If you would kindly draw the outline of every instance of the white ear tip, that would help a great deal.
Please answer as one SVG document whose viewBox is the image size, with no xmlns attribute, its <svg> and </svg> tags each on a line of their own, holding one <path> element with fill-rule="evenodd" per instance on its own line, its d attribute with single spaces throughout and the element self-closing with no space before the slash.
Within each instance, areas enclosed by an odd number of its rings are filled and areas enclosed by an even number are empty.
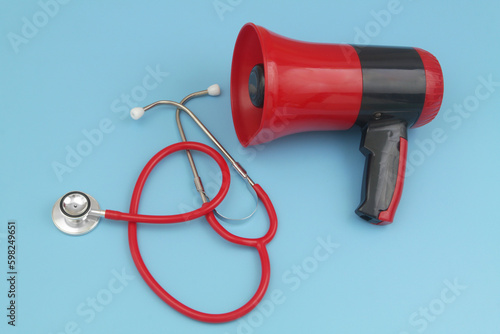
<svg viewBox="0 0 500 334">
<path fill-rule="evenodd" d="M 216 96 L 220 95 L 221 89 L 220 91 L 220 86 L 218 84 L 214 84 L 210 86 L 209 86 L 207 90 L 209 95 L 212 96 Z"/>
<path fill-rule="evenodd" d="M 136 108 L 131 109 L 130 113 L 131 117 L 135 120 L 137 120 L 143 116 L 145 112 L 143 108 L 139 107 L 134 107 Z"/>
</svg>

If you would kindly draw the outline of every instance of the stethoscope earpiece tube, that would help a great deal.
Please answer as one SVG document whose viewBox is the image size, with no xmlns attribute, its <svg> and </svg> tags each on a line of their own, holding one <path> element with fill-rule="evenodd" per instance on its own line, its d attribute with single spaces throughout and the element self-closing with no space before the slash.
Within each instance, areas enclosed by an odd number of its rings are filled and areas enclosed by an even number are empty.
<svg viewBox="0 0 500 334">
<path fill-rule="evenodd" d="M 185 149 L 196 150 L 209 154 L 213 158 L 217 157 L 224 159 L 217 152 L 204 144 L 191 142 L 181 142 L 170 146 L 160 152 L 148 163 L 139 177 L 135 186 L 130 205 L 129 214 L 118 213 L 118 218 L 129 217 L 134 219 L 128 225 L 129 245 L 132 257 L 137 268 L 142 277 L 151 289 L 165 302 L 180 313 L 199 321 L 214 323 L 227 322 L 241 317 L 249 312 L 262 300 L 270 281 L 270 263 L 266 245 L 275 235 L 277 228 L 277 216 L 269 197 L 259 185 L 255 184 L 254 189 L 267 210 L 270 220 L 270 225 L 268 231 L 263 237 L 254 239 L 239 237 L 227 231 L 217 220 L 213 212 L 213 203 L 223 190 L 223 198 L 227 192 L 225 187 L 229 185 L 229 174 L 226 181 L 223 171 L 223 182 L 218 194 L 212 201 L 203 204 L 201 208 L 188 213 L 182 219 L 186 218 L 193 219 L 199 217 L 198 212 L 203 212 L 211 227 L 221 236 L 228 241 L 237 244 L 256 248 L 260 258 L 262 270 L 261 275 L 261 281 L 253 297 L 241 307 L 233 311 L 219 314 L 212 314 L 198 311 L 187 306 L 176 299 L 171 295 L 157 282 L 148 269 L 140 253 L 137 236 L 137 222 L 144 221 L 146 216 L 137 214 L 141 195 L 144 185 L 149 174 L 158 162 L 170 153 Z M 184 215 L 173 215 L 171 216 L 148 216 L 156 217 L 150 221 L 160 223 L 157 219 L 168 219 L 170 223 L 170 217 L 179 217 Z M 227 168 L 227 173 L 230 173 L 227 164 L 222 165 Z M 111 219 L 115 218 L 114 214 Z"/>
</svg>

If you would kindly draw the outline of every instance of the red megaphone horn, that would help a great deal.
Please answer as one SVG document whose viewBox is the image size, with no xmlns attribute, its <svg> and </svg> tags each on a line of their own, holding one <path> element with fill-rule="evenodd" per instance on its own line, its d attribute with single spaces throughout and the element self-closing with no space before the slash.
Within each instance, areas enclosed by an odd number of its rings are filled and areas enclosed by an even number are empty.
<svg viewBox="0 0 500 334">
<path fill-rule="evenodd" d="M 417 48 L 360 46 L 340 44 L 307 43 L 286 38 L 250 23 L 241 28 L 234 50 L 231 75 L 231 100 L 233 119 L 238 138 L 243 146 L 261 144 L 286 135 L 307 131 L 345 130 L 357 125 L 362 129 L 361 152 L 367 157 L 361 203 L 356 212 L 360 217 L 374 224 L 386 224 L 392 222 L 402 192 L 407 152 L 407 129 L 424 125 L 432 120 L 439 111 L 443 95 L 443 78 L 441 68 L 436 58 L 428 52 Z"/>
</svg>

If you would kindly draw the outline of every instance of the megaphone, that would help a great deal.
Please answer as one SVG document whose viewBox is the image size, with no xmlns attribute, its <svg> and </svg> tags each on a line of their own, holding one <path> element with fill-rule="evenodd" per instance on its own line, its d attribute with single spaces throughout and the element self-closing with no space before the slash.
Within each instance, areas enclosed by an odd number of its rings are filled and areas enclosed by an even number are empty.
<svg viewBox="0 0 500 334">
<path fill-rule="evenodd" d="M 231 70 L 231 103 L 233 120 L 237 136 L 243 146 L 261 144 L 286 135 L 307 131 L 345 130 L 358 125 L 362 131 L 360 150 L 366 157 L 361 203 L 355 212 L 363 219 L 373 224 L 384 225 L 392 222 L 402 193 L 407 153 L 407 128 L 426 125 L 436 116 L 441 106 L 444 85 L 442 72 L 439 62 L 432 54 L 419 48 L 360 46 L 355 45 L 311 43 L 293 40 L 274 33 L 252 23 L 247 23 L 241 30 L 236 41 Z"/>
</svg>

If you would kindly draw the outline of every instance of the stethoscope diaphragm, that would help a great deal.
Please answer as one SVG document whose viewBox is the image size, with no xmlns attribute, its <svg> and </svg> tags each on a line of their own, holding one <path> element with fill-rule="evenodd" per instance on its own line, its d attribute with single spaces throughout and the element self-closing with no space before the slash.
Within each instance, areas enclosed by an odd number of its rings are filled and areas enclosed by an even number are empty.
<svg viewBox="0 0 500 334">
<path fill-rule="evenodd" d="M 91 196 L 82 192 L 77 191 L 73 191 L 64 195 L 56 201 L 53 207 L 52 214 L 52 218 L 55 225 L 60 231 L 70 235 L 82 235 L 88 233 L 96 227 L 100 219 L 100 215 L 95 212 L 100 210 L 98 202 Z"/>
</svg>

